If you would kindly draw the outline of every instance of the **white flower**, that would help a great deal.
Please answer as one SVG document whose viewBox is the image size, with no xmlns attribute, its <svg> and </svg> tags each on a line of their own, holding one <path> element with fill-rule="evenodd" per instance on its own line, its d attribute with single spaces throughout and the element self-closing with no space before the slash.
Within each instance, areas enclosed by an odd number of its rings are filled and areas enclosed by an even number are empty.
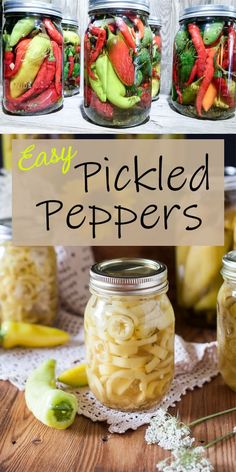
<svg viewBox="0 0 236 472">
<path fill-rule="evenodd" d="M 187 449 L 183 448 L 178 450 L 173 451 L 174 460 L 171 461 L 171 458 L 167 458 L 167 459 L 157 464 L 157 469 L 162 472 L 210 472 L 214 470 L 213 466 L 210 462 L 205 456 L 205 449 L 202 447 L 195 447 L 197 448 Z"/>
<path fill-rule="evenodd" d="M 180 422 L 176 417 L 172 416 L 166 412 L 162 409 L 159 409 L 155 417 L 153 417 L 148 428 L 146 429 L 145 439 L 148 444 L 157 444 L 161 447 L 166 450 L 174 450 L 183 447 L 187 448 L 191 447 L 194 441 L 194 438 L 191 438 L 190 433 L 191 434 L 190 430 L 185 424 Z"/>
</svg>

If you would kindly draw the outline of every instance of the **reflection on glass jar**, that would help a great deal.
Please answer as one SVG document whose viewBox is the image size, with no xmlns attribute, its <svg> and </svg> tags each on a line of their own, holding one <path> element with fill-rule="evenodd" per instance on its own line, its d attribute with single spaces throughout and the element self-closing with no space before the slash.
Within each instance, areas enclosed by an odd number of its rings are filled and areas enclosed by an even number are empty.
<svg viewBox="0 0 236 472">
<path fill-rule="evenodd" d="M 96 398 L 109 407 L 124 410 L 137 410 L 149 407 L 158 403 L 167 392 L 173 379 L 174 367 L 174 328 L 175 322 L 173 308 L 166 294 L 168 289 L 167 272 L 166 266 L 160 263 L 143 259 L 121 259 L 104 262 L 96 265 L 91 270 L 90 288 L 92 295 L 88 303 L 85 313 L 85 328 L 87 372 L 90 387 Z"/>
<path fill-rule="evenodd" d="M 89 6 L 90 22 L 85 35 L 85 49 L 84 53 L 85 61 L 84 109 L 86 114 L 94 123 L 105 126 L 118 127 L 129 127 L 137 125 L 145 121 L 149 116 L 151 104 L 151 89 L 152 67 L 151 57 L 152 43 L 152 33 L 148 23 L 149 1 L 131 0 L 128 5 L 122 0 L 117 0 L 112 3 L 106 0 L 90 0 Z"/>
<path fill-rule="evenodd" d="M 12 244 L 11 239 L 11 223 L 0 224 L 0 322 L 7 321 L 19 321 L 49 325 L 53 323 L 56 317 L 58 300 L 57 293 L 57 282 L 56 255 L 53 247 L 17 247 Z"/>
<path fill-rule="evenodd" d="M 223 264 L 222 275 L 224 279 L 224 282 L 220 289 L 218 296 L 217 311 L 217 334 L 219 363 L 219 368 L 226 384 L 236 392 L 236 251 L 232 251 L 223 258 Z"/>
<path fill-rule="evenodd" d="M 225 243 L 223 247 L 207 246 L 184 246 L 176 248 L 176 264 L 178 304 L 184 311 L 188 321 L 200 326 L 215 326 L 216 320 L 216 304 L 217 296 L 221 283 L 221 277 L 219 273 L 221 265 L 222 257 L 229 251 L 236 248 L 236 168 L 225 168 L 225 221 L 224 225 L 225 229 Z"/>
<path fill-rule="evenodd" d="M 236 9 L 230 6 L 214 5 L 202 5 L 191 7 L 186 9 L 180 19 L 180 28 L 175 39 L 173 70 L 173 82 L 172 103 L 179 112 L 187 116 L 198 118 L 203 118 L 215 120 L 228 118 L 234 114 L 236 105 Z"/>
<path fill-rule="evenodd" d="M 67 21 L 65 18 L 62 22 L 63 33 L 64 39 L 64 93 L 65 97 L 71 96 L 79 93 L 80 89 L 80 37 L 78 33 L 78 22 L 74 20 L 68 19 Z"/>
<path fill-rule="evenodd" d="M 62 12 L 49 4 L 41 2 L 33 5 L 27 1 L 7 0 L 4 6 L 4 11 L 6 20 L 3 30 L 3 105 L 5 110 L 11 114 L 28 115 L 34 115 L 48 113 L 59 109 L 62 105 L 62 57 L 63 37 L 61 27 Z"/>
<path fill-rule="evenodd" d="M 148 21 L 151 28 L 153 34 L 152 61 L 152 99 L 153 101 L 158 99 L 160 92 L 161 70 L 161 55 L 162 51 L 161 28 L 161 22 L 158 18 L 151 16 Z"/>
</svg>

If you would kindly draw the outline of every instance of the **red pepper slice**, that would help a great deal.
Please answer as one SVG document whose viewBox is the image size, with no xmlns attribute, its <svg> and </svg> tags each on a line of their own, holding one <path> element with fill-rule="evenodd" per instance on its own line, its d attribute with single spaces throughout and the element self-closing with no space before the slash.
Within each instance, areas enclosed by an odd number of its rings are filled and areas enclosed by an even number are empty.
<svg viewBox="0 0 236 472">
<path fill-rule="evenodd" d="M 120 31 L 126 43 L 131 49 L 136 50 L 136 44 L 127 25 L 123 19 L 119 17 L 115 17 L 115 20 L 116 24 Z"/>
<path fill-rule="evenodd" d="M 46 18 L 42 20 L 44 21 L 43 22 L 47 31 L 47 32 L 51 39 L 53 39 L 57 44 L 62 45 L 63 43 L 63 38 L 62 34 L 58 31 L 53 23 L 50 19 Z"/>
<path fill-rule="evenodd" d="M 62 93 L 62 54 L 61 47 L 54 41 L 51 42 L 53 48 L 53 52 L 56 62 L 56 66 L 55 83 L 55 87 L 58 94 L 59 95 L 63 94 Z"/>
</svg>

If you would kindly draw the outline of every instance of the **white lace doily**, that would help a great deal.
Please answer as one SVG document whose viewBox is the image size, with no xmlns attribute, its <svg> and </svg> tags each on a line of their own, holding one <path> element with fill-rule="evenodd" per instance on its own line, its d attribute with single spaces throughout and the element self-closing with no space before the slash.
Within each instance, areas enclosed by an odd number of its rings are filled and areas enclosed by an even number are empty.
<svg viewBox="0 0 236 472">
<path fill-rule="evenodd" d="M 30 372 L 37 367 L 40 363 L 49 358 L 55 358 L 57 361 L 57 367 L 58 373 L 84 360 L 85 349 L 84 348 L 83 325 L 83 319 L 61 310 L 59 314 L 58 327 L 67 331 L 71 334 L 72 338 L 70 344 L 56 348 L 50 349 L 22 349 L 6 350 L 0 349 L 0 380 L 8 380 L 19 389 L 23 390 L 26 379 Z M 218 373 L 217 364 L 217 355 L 215 342 L 205 344 L 187 343 L 180 337 L 176 335 L 175 346 L 175 360 L 176 364 L 175 377 L 170 390 L 159 406 L 161 406 L 166 409 L 175 405 L 188 390 L 192 390 L 196 387 L 202 387 L 205 382 L 209 382 Z M 129 429 L 135 430 L 142 425 L 149 423 L 157 408 L 136 413 L 122 412 L 110 409 L 100 404 L 95 398 L 88 388 L 82 388 L 75 391 L 79 401 L 79 408 L 78 413 L 83 415 L 89 418 L 93 421 L 106 421 L 109 425 L 109 431 L 112 433 L 123 433 Z"/>
</svg>

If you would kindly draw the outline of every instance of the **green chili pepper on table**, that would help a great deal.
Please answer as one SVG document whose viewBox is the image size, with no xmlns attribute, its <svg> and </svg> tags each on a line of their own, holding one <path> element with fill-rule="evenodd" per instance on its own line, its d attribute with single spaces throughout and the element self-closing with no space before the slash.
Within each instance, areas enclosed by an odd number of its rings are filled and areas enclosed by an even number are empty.
<svg viewBox="0 0 236 472">
<path fill-rule="evenodd" d="M 52 359 L 46 361 L 35 370 L 31 374 L 27 380 L 25 390 L 25 398 L 28 409 L 33 413 L 36 418 L 44 424 L 50 427 L 63 430 L 69 427 L 74 421 L 78 406 L 77 400 L 75 395 L 65 392 L 56 388 L 56 380 L 55 371 L 56 361 Z"/>
</svg>

